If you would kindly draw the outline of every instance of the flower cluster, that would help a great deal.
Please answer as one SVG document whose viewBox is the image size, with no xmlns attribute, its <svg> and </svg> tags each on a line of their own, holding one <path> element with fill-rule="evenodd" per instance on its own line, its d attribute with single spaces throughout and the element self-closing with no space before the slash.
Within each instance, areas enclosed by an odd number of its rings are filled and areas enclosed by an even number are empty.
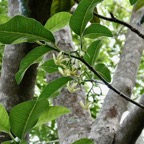
<svg viewBox="0 0 144 144">
<path fill-rule="evenodd" d="M 78 71 L 75 65 L 71 64 L 72 65 L 67 65 L 70 60 L 70 58 L 65 58 L 62 51 L 57 55 L 57 58 L 53 53 L 53 59 L 56 65 L 61 66 L 59 67 L 58 68 L 59 72 L 64 76 L 73 76 L 78 77 Z"/>
<path fill-rule="evenodd" d="M 66 76 L 64 77 L 71 76 L 79 78 L 77 77 L 79 77 L 78 72 L 78 70 L 74 63 L 74 62 L 71 61 L 70 58 L 65 58 L 65 57 L 62 51 L 57 55 L 56 57 L 54 53 L 53 55 L 53 59 L 55 63 L 55 64 L 59 66 L 58 69 L 58 70 L 62 76 Z M 81 88 L 75 88 L 77 87 L 77 83 L 71 83 L 71 85 L 68 81 L 67 88 L 70 93 L 71 93 L 75 92 Z"/>
</svg>

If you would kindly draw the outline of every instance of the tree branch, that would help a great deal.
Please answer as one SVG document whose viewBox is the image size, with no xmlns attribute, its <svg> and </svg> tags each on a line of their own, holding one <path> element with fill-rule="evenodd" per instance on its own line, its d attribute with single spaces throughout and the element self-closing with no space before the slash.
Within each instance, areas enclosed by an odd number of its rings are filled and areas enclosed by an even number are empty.
<svg viewBox="0 0 144 144">
<path fill-rule="evenodd" d="M 94 11 L 93 15 L 98 17 L 99 18 L 112 22 L 120 24 L 128 28 L 135 33 L 140 37 L 143 39 L 144 39 L 144 33 L 143 35 L 140 31 L 129 24 L 125 22 L 120 20 L 114 16 L 112 12 L 110 12 L 111 18 L 103 16 L 95 12 Z M 79 0 L 73 0 L 78 4 L 79 4 Z"/>
<path fill-rule="evenodd" d="M 102 80 L 105 85 L 107 85 L 107 87 L 114 91 L 116 93 L 123 98 L 128 101 L 134 104 L 143 109 L 144 109 L 144 105 L 142 105 L 131 99 L 126 95 L 121 92 L 115 88 L 104 79 L 94 68 L 85 61 L 82 57 L 78 57 L 74 55 L 64 52 L 62 53 L 65 55 L 70 56 L 74 58 L 79 60 L 80 61 L 91 71 L 101 80 Z M 52 46 L 48 46 L 55 51 L 60 52 L 60 50 Z"/>
<path fill-rule="evenodd" d="M 144 118 L 144 111 L 141 109 L 137 107 L 134 107 L 128 115 L 124 120 L 121 126 L 117 132 L 116 135 L 114 144 L 124 144 L 122 143 L 131 144 L 135 144 L 136 141 L 142 131 L 144 127 L 144 122 L 143 124 Z M 139 103 L 144 104 L 144 94 L 141 98 Z"/>
<path fill-rule="evenodd" d="M 116 18 L 113 14 L 114 13 L 110 13 L 111 17 L 112 18 L 105 17 L 99 14 L 94 12 L 93 14 L 98 17 L 100 18 L 108 21 L 117 23 L 122 25 L 128 28 L 135 33 L 140 37 L 143 39 L 144 39 L 144 34 L 143 34 L 138 30 L 129 24 Z"/>
</svg>

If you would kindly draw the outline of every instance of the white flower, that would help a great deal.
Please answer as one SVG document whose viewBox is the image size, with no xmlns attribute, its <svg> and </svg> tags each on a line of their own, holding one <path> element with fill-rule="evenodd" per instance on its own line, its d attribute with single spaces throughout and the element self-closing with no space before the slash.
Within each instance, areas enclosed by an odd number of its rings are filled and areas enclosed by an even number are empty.
<svg viewBox="0 0 144 144">
<path fill-rule="evenodd" d="M 64 66 L 63 62 L 68 61 L 69 61 L 69 58 L 64 58 L 63 52 L 61 51 L 57 56 L 57 58 L 54 53 L 53 55 L 53 59 L 56 65 L 59 65 L 65 67 L 65 64 Z"/>
<path fill-rule="evenodd" d="M 60 67 L 58 67 L 58 71 L 64 76 L 70 76 L 70 70 L 68 69 L 63 69 Z"/>
<path fill-rule="evenodd" d="M 77 77 L 78 76 L 78 72 L 76 67 L 74 66 L 72 66 L 72 68 L 70 72 L 71 77 L 72 76 L 76 76 Z"/>
<path fill-rule="evenodd" d="M 79 103 L 82 108 L 86 110 L 89 110 L 91 105 L 90 101 L 89 103 L 88 101 L 86 104 L 85 106 L 84 104 L 81 100 Z"/>
<path fill-rule="evenodd" d="M 80 89 L 81 88 L 75 88 L 77 87 L 77 83 L 74 83 L 70 85 L 70 82 L 67 83 L 67 88 L 70 93 L 73 93 Z"/>
</svg>

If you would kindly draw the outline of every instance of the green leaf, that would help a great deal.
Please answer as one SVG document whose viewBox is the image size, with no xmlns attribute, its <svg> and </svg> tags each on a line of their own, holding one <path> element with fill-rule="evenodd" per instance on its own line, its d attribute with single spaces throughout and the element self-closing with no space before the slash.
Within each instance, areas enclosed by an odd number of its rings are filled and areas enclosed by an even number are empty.
<svg viewBox="0 0 144 144">
<path fill-rule="evenodd" d="M 88 64 L 89 63 L 91 66 L 94 65 L 95 62 L 97 57 L 98 57 L 99 52 L 100 50 L 101 42 L 99 39 L 98 41 L 94 41 L 88 48 L 84 56 L 84 58 Z"/>
<path fill-rule="evenodd" d="M 20 67 L 18 72 L 16 73 L 15 78 L 17 83 L 19 84 L 21 81 L 27 69 L 37 60 L 46 53 L 50 51 L 51 49 L 50 47 L 46 46 L 40 46 L 35 48 L 27 54 L 22 60 L 20 64 Z"/>
<path fill-rule="evenodd" d="M 81 0 L 77 8 L 72 16 L 70 20 L 70 26 L 71 28 L 76 34 L 81 36 L 82 35 L 85 28 L 87 24 L 93 17 L 93 12 L 96 5 L 97 4 L 100 2 L 104 1 L 102 0 Z"/>
<path fill-rule="evenodd" d="M 42 68 L 48 73 L 53 73 L 58 71 L 58 65 L 55 64 L 53 59 L 51 59 L 45 62 L 45 63 L 41 65 L 41 69 Z"/>
<path fill-rule="evenodd" d="M 69 22 L 71 15 L 70 13 L 66 12 L 61 12 L 57 13 L 50 18 L 48 20 L 45 25 L 45 28 L 54 33 L 55 32 L 59 30 L 69 23 Z"/>
<path fill-rule="evenodd" d="M 5 23 L 9 20 L 9 17 L 8 16 L 4 14 L 0 14 L 0 24 Z"/>
<path fill-rule="evenodd" d="M 15 135 L 16 136 L 20 138 L 21 139 L 23 139 L 25 136 L 27 132 L 28 132 L 34 127 L 38 120 L 40 115 L 48 108 L 49 104 L 47 100 L 43 99 L 41 100 L 37 100 L 39 101 L 33 100 L 27 101 L 19 104 L 14 107 L 10 112 L 10 122 L 12 131 Z"/>
<path fill-rule="evenodd" d="M 28 144 L 28 142 L 26 141 L 21 141 L 20 144 Z"/>
<path fill-rule="evenodd" d="M 62 11 L 66 11 L 69 12 L 71 8 L 74 4 L 75 3 L 74 0 L 54 0 L 52 1 L 51 10 L 51 15 L 53 15 L 57 13 Z"/>
<path fill-rule="evenodd" d="M 62 106 L 50 106 L 40 117 L 36 126 L 39 126 L 48 122 L 54 120 L 59 117 L 65 114 L 71 113 L 70 112 L 70 110 Z"/>
<path fill-rule="evenodd" d="M 95 70 L 108 82 L 112 81 L 111 80 L 111 77 L 110 70 L 108 69 L 109 68 L 104 65 L 106 64 L 100 63 L 96 65 Z"/>
<path fill-rule="evenodd" d="M 95 143 L 91 140 L 87 138 L 83 138 L 79 140 L 78 140 L 71 144 L 93 144 Z"/>
<path fill-rule="evenodd" d="M 98 24 L 92 24 L 88 27 L 85 29 L 84 34 L 85 37 L 94 38 L 94 39 L 98 37 L 104 36 L 111 37 L 113 36 L 110 30 L 106 27 L 102 25 L 97 23 Z"/>
<path fill-rule="evenodd" d="M 72 80 L 72 78 L 70 77 L 61 77 L 57 79 L 53 81 L 52 81 L 46 86 L 42 92 L 39 97 L 39 99 L 44 98 L 46 99 L 51 97 L 55 92 L 64 86 L 67 82 Z"/>
<path fill-rule="evenodd" d="M 14 144 L 12 140 L 11 141 L 7 141 L 0 143 L 3 144 Z"/>
<path fill-rule="evenodd" d="M 131 5 L 133 5 L 139 0 L 129 0 Z"/>
<path fill-rule="evenodd" d="M 9 118 L 8 114 L 6 110 L 3 106 L 4 105 L 0 104 L 0 131 L 2 132 L 9 133 L 10 131 L 10 127 Z"/>
<path fill-rule="evenodd" d="M 1 25 L 0 26 L 0 42 L 4 43 L 5 44 L 17 43 L 28 42 L 42 41 L 53 42 L 53 43 L 55 42 L 53 34 L 45 28 L 44 28 L 42 24 L 41 24 L 37 21 L 31 18 L 28 18 L 23 16 L 17 15 L 8 21 L 8 22 Z"/>
<path fill-rule="evenodd" d="M 144 5 L 144 0 L 138 0 L 138 1 L 135 5 L 134 10 L 136 11 L 143 7 Z"/>
</svg>

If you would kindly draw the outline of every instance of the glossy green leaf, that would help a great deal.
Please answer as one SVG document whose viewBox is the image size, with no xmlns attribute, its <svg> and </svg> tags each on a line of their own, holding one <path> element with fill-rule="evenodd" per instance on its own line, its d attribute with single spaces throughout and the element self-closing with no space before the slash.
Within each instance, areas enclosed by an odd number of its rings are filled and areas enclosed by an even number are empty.
<svg viewBox="0 0 144 144">
<path fill-rule="evenodd" d="M 49 104 L 47 100 L 43 99 L 41 100 L 37 100 L 39 101 L 33 100 L 24 102 L 17 105 L 10 111 L 10 122 L 12 131 L 15 135 L 16 136 L 20 138 L 20 139 L 24 138 L 27 132 L 28 132 L 34 127 L 38 120 L 40 115 L 48 108 Z"/>
<path fill-rule="evenodd" d="M 48 84 L 44 89 L 41 94 L 40 93 L 39 99 L 44 98 L 46 99 L 51 97 L 54 93 L 64 86 L 67 82 L 72 80 L 72 78 L 70 77 L 61 77 L 57 79 L 53 81 L 52 81 L 49 83 Z"/>
<path fill-rule="evenodd" d="M 17 15 L 8 21 L 8 22 L 1 25 L 0 26 L 0 42 L 6 44 L 16 43 L 29 42 L 42 41 L 53 42 L 53 43 L 55 42 L 53 34 L 45 28 L 44 28 L 42 24 L 41 24 L 37 21 L 31 18 L 28 18 L 23 16 Z"/>
<path fill-rule="evenodd" d="M 110 30 L 106 27 L 102 25 L 97 23 L 98 24 L 92 24 L 88 27 L 85 29 L 84 34 L 85 37 L 94 38 L 94 39 L 98 37 L 104 36 L 111 37 L 113 36 Z"/>
<path fill-rule="evenodd" d="M 2 104 L 0 104 L 0 132 L 10 133 L 8 132 L 10 132 L 10 128 L 9 117 L 7 112 L 5 108 L 4 108 Z"/>
<path fill-rule="evenodd" d="M 84 56 L 84 58 L 88 64 L 89 63 L 91 66 L 94 65 L 95 62 L 97 57 L 98 57 L 98 56 L 100 49 L 101 45 L 101 41 L 99 39 L 98 41 L 94 41 L 88 48 Z"/>
<path fill-rule="evenodd" d="M 82 35 L 85 28 L 87 24 L 93 17 L 93 12 L 96 5 L 97 4 L 100 2 L 104 1 L 102 0 L 81 0 L 77 8 L 72 16 L 70 20 L 70 26 L 71 28 L 76 34 L 81 35 Z"/>
<path fill-rule="evenodd" d="M 59 66 L 55 64 L 53 59 L 51 59 L 45 62 L 45 63 L 41 65 L 41 69 L 42 68 L 48 73 L 53 73 L 58 71 L 58 68 Z"/>
<path fill-rule="evenodd" d="M 87 138 L 83 138 L 79 140 L 78 140 L 71 144 L 93 144 L 95 143 L 91 140 Z"/>
<path fill-rule="evenodd" d="M 74 4 L 75 3 L 74 0 L 54 0 L 52 1 L 51 10 L 51 15 L 53 15 L 57 13 L 62 11 L 66 11 L 69 12 L 71 8 Z"/>
<path fill-rule="evenodd" d="M 33 64 L 34 64 L 36 60 L 37 60 L 46 53 L 50 51 L 51 49 L 50 47 L 46 46 L 40 46 L 35 48 L 27 54 L 22 60 L 20 64 L 20 67 L 18 72 L 17 72 L 15 77 L 18 84 L 20 83 L 27 69 Z"/>
<path fill-rule="evenodd" d="M 45 28 L 54 33 L 55 32 L 59 30 L 69 23 L 69 22 L 71 15 L 70 13 L 66 12 L 61 12 L 57 13 L 50 18 L 48 20 L 45 25 Z"/>
<path fill-rule="evenodd" d="M 108 82 L 112 81 L 111 80 L 111 74 L 109 69 L 107 69 L 109 68 L 104 65 L 106 64 L 100 63 L 96 65 L 95 68 L 96 71 Z"/>
<path fill-rule="evenodd" d="M 62 106 L 50 106 L 40 117 L 36 126 L 38 126 L 44 124 L 45 124 L 50 121 L 54 120 L 59 117 L 65 114 L 71 113 L 70 112 L 70 110 Z"/>
<path fill-rule="evenodd" d="M 133 5 L 139 0 L 129 0 L 131 5 Z"/>
<path fill-rule="evenodd" d="M 136 11 L 143 7 L 144 5 L 144 0 L 138 0 L 138 1 L 135 5 L 134 10 Z"/>
</svg>

